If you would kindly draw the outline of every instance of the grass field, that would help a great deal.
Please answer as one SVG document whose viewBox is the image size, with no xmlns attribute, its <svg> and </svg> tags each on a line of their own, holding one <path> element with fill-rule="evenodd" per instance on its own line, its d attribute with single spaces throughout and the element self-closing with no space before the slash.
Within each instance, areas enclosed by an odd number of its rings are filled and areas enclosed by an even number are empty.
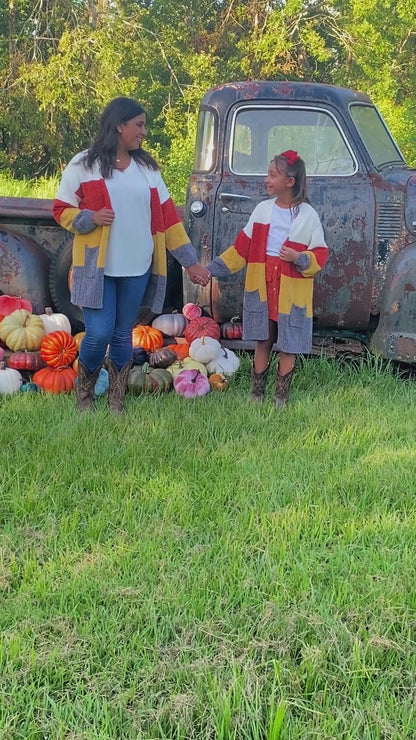
<svg viewBox="0 0 416 740">
<path fill-rule="evenodd" d="M 0 396 L 1 460 L 0 608 L 0 738 L 91 740 L 97 738 L 256 740 L 296 739 L 401 740 L 416 738 L 415 575 L 416 556 L 415 495 L 416 488 L 415 383 L 372 361 L 356 369 L 323 359 L 306 360 L 297 367 L 290 407 L 276 413 L 270 400 L 261 407 L 249 403 L 249 357 L 245 357 L 227 392 L 189 401 L 175 395 L 127 398 L 127 413 L 122 419 L 108 415 L 105 399 L 98 399 L 95 414 L 76 415 L 73 396 Z"/>
</svg>

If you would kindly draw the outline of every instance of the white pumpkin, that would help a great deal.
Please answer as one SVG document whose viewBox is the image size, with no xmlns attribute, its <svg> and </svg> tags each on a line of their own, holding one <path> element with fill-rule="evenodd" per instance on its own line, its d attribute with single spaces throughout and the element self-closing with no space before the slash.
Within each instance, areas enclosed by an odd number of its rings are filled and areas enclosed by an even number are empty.
<svg viewBox="0 0 416 740">
<path fill-rule="evenodd" d="M 221 351 L 215 359 L 208 363 L 207 368 L 209 373 L 219 373 L 227 376 L 231 375 L 237 371 L 239 367 L 240 361 L 237 355 L 232 350 L 221 347 Z"/>
<path fill-rule="evenodd" d="M 23 380 L 22 376 L 19 371 L 11 368 L 6 368 L 4 362 L 0 362 L 0 394 L 8 395 L 19 391 L 22 384 Z"/>
<path fill-rule="evenodd" d="M 215 338 L 204 336 L 193 340 L 189 348 L 189 356 L 193 359 L 204 364 L 207 364 L 215 359 L 221 351 L 222 348 L 220 343 Z"/>
<path fill-rule="evenodd" d="M 45 307 L 45 313 L 40 316 L 44 326 L 45 334 L 46 335 L 55 331 L 60 330 L 66 331 L 67 333 L 71 334 L 72 330 L 70 322 L 68 318 L 65 314 L 61 313 L 54 313 L 50 307 Z"/>
</svg>

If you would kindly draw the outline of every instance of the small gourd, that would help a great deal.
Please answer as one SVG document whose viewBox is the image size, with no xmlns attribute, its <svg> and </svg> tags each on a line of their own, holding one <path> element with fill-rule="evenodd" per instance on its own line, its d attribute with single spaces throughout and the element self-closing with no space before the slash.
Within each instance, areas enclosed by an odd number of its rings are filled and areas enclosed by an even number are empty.
<svg viewBox="0 0 416 740">
<path fill-rule="evenodd" d="M 195 319 L 200 317 L 202 313 L 202 309 L 196 304 L 189 302 L 184 305 L 182 311 L 183 315 L 189 320 Z"/>
<path fill-rule="evenodd" d="M 22 392 L 31 393 L 35 393 L 40 391 L 41 390 L 39 385 L 31 381 L 29 382 L 23 383 L 20 388 L 21 393 Z"/>
<path fill-rule="evenodd" d="M 238 340 L 242 338 L 243 330 L 242 323 L 240 317 L 232 317 L 229 322 L 224 322 L 221 326 L 221 337 L 228 339 Z"/>
<path fill-rule="evenodd" d="M 198 397 L 206 395 L 210 390 L 210 385 L 207 377 L 198 370 L 182 370 L 174 380 L 174 388 L 176 392 L 186 398 Z"/>
<path fill-rule="evenodd" d="M 238 370 L 240 363 L 238 356 L 231 350 L 222 347 L 218 356 L 212 361 L 207 364 L 208 373 L 219 373 L 228 376 L 233 374 Z"/>
<path fill-rule="evenodd" d="M 227 389 L 229 385 L 228 379 L 223 375 L 219 373 L 214 373 L 209 376 L 209 382 L 212 389 L 220 391 L 223 391 Z"/>
<path fill-rule="evenodd" d="M 189 356 L 193 359 L 205 364 L 207 364 L 215 359 L 221 351 L 221 346 L 218 340 L 211 337 L 205 336 L 196 339 L 191 344 L 189 350 Z"/>
<path fill-rule="evenodd" d="M 19 391 L 23 381 L 22 377 L 19 371 L 11 368 L 6 368 L 4 362 L 0 362 L 0 394 L 5 395 L 10 395 L 15 393 Z"/>
</svg>

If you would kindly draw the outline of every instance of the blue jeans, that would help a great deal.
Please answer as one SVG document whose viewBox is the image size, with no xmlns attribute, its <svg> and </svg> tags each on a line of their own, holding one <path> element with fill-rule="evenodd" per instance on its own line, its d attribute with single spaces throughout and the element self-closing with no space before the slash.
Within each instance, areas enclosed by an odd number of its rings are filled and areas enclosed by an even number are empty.
<svg viewBox="0 0 416 740">
<path fill-rule="evenodd" d="M 150 268 L 144 275 L 129 277 L 116 277 L 104 276 L 103 308 L 99 309 L 83 308 L 85 328 L 85 335 L 82 340 L 79 356 L 80 361 L 86 366 L 89 372 L 94 372 L 103 362 L 108 345 L 110 345 L 109 356 L 119 370 L 132 358 L 132 332 L 150 277 Z"/>
</svg>

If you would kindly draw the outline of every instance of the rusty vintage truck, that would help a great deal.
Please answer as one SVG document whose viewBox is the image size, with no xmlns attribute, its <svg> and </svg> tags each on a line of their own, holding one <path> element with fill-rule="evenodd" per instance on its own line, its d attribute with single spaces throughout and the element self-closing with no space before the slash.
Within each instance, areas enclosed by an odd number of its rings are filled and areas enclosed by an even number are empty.
<svg viewBox="0 0 416 740">
<path fill-rule="evenodd" d="M 342 341 L 350 339 L 360 341 L 385 358 L 416 365 L 416 169 L 410 169 L 376 107 L 364 93 L 322 84 L 278 81 L 230 82 L 207 91 L 200 104 L 193 171 L 190 175 L 182 220 L 204 265 L 230 245 L 258 201 L 267 197 L 263 180 L 273 154 L 295 148 L 306 162 L 309 197 L 321 218 L 330 252 L 327 263 L 317 278 L 314 301 L 314 336 Z M 27 297 L 40 312 L 49 304 L 68 315 L 75 329 L 82 326 L 82 311 L 70 303 L 68 281 L 71 262 L 71 237 L 52 220 L 50 201 L 0 197 L 0 292 Z M 242 272 L 225 279 L 215 279 L 205 288 L 191 284 L 173 259 L 168 260 L 167 312 L 188 302 L 198 302 L 220 323 L 241 314 L 243 276 Z"/>
</svg>

